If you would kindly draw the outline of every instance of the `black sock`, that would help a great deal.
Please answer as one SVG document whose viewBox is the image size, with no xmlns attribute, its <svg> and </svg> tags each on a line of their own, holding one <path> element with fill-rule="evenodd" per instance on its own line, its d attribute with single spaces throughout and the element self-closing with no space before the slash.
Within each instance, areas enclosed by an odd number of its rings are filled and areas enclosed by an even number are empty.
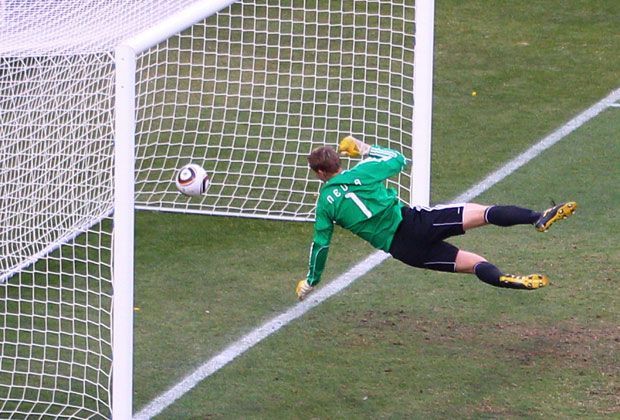
<svg viewBox="0 0 620 420">
<path fill-rule="evenodd" d="M 540 218 L 541 213 L 532 210 L 510 205 L 496 205 L 488 208 L 485 213 L 485 219 L 488 223 L 504 227 L 522 224 L 533 224 Z"/>
<path fill-rule="evenodd" d="M 494 265 L 488 262 L 484 261 L 479 263 L 474 266 L 474 270 L 477 277 L 482 281 L 488 284 L 498 287 L 504 287 L 500 282 L 500 276 L 504 274 Z"/>
</svg>

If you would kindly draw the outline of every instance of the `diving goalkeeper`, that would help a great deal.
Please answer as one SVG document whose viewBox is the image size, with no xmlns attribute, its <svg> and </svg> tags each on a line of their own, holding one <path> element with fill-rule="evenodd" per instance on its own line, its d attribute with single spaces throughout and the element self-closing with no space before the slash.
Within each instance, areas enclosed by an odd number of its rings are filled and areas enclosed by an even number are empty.
<svg viewBox="0 0 620 420">
<path fill-rule="evenodd" d="M 396 151 L 376 146 L 371 146 L 349 135 L 341 141 L 337 151 L 330 146 L 320 147 L 312 151 L 308 157 L 309 166 L 324 184 L 321 188 L 316 208 L 313 242 L 310 251 L 308 276 L 297 283 L 296 292 L 298 299 L 303 300 L 319 282 L 326 263 L 330 243 L 335 223 L 359 236 L 375 247 L 389 253 L 395 258 L 411 266 L 440 271 L 475 274 L 480 280 L 493 286 L 529 290 L 546 286 L 549 281 L 546 275 L 534 274 L 524 276 L 507 274 L 481 256 L 461 249 L 445 241 L 448 237 L 464 234 L 467 230 L 489 224 L 505 227 L 523 224 L 533 225 L 539 232 L 544 232 L 556 221 L 568 217 L 575 211 L 577 204 L 573 202 L 561 203 L 541 212 L 510 205 L 495 205 L 489 206 L 472 203 L 445 205 L 430 208 L 417 206 L 410 207 L 400 201 L 395 191 L 385 186 L 385 180 L 403 170 L 407 163 L 405 157 Z M 342 170 L 339 153 L 344 156 L 365 158 L 350 170 Z"/>
</svg>

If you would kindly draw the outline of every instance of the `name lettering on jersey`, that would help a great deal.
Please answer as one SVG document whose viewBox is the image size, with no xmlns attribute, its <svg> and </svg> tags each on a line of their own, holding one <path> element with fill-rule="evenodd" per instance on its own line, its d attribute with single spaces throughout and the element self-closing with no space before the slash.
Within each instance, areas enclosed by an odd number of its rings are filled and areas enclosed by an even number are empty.
<svg viewBox="0 0 620 420">
<path fill-rule="evenodd" d="M 339 185 L 338 187 L 333 189 L 326 199 L 331 205 L 335 202 L 335 198 L 339 198 L 343 196 L 341 192 L 347 192 L 349 188 L 348 185 Z M 353 183 L 355 185 L 362 185 L 362 182 L 358 179 L 356 178 Z"/>
</svg>

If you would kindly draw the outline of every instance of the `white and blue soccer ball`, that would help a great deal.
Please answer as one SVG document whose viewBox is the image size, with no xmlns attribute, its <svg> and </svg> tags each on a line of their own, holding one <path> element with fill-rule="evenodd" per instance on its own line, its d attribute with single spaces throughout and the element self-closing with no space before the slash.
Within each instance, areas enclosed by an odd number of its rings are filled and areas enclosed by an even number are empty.
<svg viewBox="0 0 620 420">
<path fill-rule="evenodd" d="M 203 195 L 206 191 L 209 185 L 209 178 L 205 169 L 200 165 L 193 163 L 189 163 L 179 169 L 175 177 L 175 183 L 178 190 L 184 195 L 193 197 Z"/>
</svg>

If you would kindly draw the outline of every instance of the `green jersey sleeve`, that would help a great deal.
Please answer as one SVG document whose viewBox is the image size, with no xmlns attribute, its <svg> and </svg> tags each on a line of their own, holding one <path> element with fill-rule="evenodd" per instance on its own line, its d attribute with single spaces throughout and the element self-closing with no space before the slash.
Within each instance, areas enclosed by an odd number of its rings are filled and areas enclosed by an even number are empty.
<svg viewBox="0 0 620 420">
<path fill-rule="evenodd" d="M 307 276 L 308 283 L 313 286 L 319 282 L 326 263 L 330 244 L 334 226 L 332 220 L 323 207 L 318 206 L 315 217 L 313 242 L 311 246 L 309 260 L 309 268 Z"/>
<path fill-rule="evenodd" d="M 364 181 L 367 183 L 382 181 L 395 175 L 402 171 L 407 166 L 407 160 L 402 154 L 394 150 L 377 146 L 371 146 L 368 157 L 356 165 L 355 170 L 359 172 L 363 173 Z"/>
</svg>

